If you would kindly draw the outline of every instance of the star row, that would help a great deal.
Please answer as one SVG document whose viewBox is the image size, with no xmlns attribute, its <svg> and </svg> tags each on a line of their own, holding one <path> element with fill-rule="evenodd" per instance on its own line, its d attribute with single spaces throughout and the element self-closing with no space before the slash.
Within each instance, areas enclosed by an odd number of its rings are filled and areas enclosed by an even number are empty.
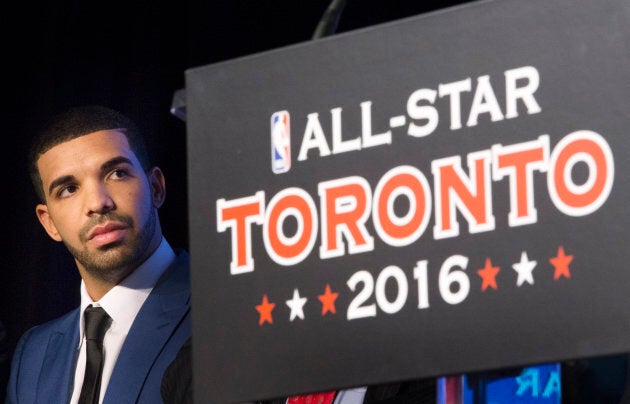
<svg viewBox="0 0 630 404">
<path fill-rule="evenodd" d="M 517 286 L 520 287 L 526 282 L 531 285 L 534 285 L 533 270 L 537 265 L 537 261 L 533 261 L 528 258 L 527 253 L 523 251 L 519 262 L 512 264 L 512 268 L 517 272 Z M 558 280 L 562 277 L 569 278 L 571 277 L 569 266 L 573 259 L 573 255 L 566 255 L 564 249 L 561 245 L 558 249 L 557 255 L 549 260 L 554 268 L 554 280 Z M 485 267 L 476 271 L 482 280 L 481 290 L 484 291 L 489 287 L 497 289 L 496 277 L 500 271 L 500 268 L 492 265 L 490 258 L 486 258 Z"/>
<path fill-rule="evenodd" d="M 516 283 L 519 288 L 526 283 L 534 285 L 533 269 L 537 266 L 537 261 L 530 260 L 525 251 L 522 251 L 519 262 L 512 264 L 512 268 L 517 274 L 517 279 Z M 569 267 L 573 259 L 573 255 L 566 255 L 564 248 L 561 245 L 558 249 L 557 255 L 549 260 L 553 267 L 554 271 L 554 280 L 558 280 L 561 278 L 571 278 L 571 273 Z M 482 282 L 481 291 L 484 292 L 489 288 L 498 289 L 496 277 L 501 270 L 499 266 L 493 266 L 490 258 L 486 258 L 484 267 L 478 270 L 477 273 Z M 300 295 L 297 288 L 295 288 L 291 299 L 285 302 L 290 310 L 289 320 L 304 319 L 304 307 L 308 299 Z M 330 285 L 326 284 L 325 290 L 323 294 L 318 295 L 318 299 L 322 305 L 321 314 L 323 316 L 329 313 L 336 314 L 335 302 L 340 294 L 332 291 Z M 273 324 L 273 319 L 272 312 L 277 304 L 269 301 L 268 295 L 264 293 L 261 304 L 255 306 L 256 310 L 259 314 L 259 325 L 266 323 Z"/>
<path fill-rule="evenodd" d="M 290 322 L 297 318 L 304 319 L 304 312 L 303 308 L 308 300 L 306 297 L 300 296 L 298 289 L 294 289 L 293 295 L 292 299 L 286 301 L 286 305 L 290 308 Z M 340 293 L 332 292 L 330 285 L 328 283 L 323 294 L 318 295 L 318 299 L 322 305 L 321 316 L 328 314 L 326 313 L 336 314 L 335 301 Z M 260 315 L 259 320 L 259 326 L 266 322 L 273 323 L 272 312 L 275 307 L 275 303 L 270 303 L 266 294 L 264 294 L 261 305 L 257 305 L 256 308 Z"/>
</svg>

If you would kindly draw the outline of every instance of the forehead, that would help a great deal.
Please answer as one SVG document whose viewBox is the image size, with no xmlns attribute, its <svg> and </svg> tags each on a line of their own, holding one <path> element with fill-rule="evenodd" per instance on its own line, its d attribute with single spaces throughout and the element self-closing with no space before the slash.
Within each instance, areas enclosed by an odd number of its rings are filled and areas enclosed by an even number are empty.
<svg viewBox="0 0 630 404">
<path fill-rule="evenodd" d="M 129 159 L 135 164 L 139 164 L 135 155 L 131 149 L 125 135 L 117 130 L 105 130 L 91 133 L 57 145 L 53 147 L 41 155 L 37 163 L 40 175 L 44 184 L 61 175 L 74 175 L 98 168 L 105 162 L 115 157 L 123 156 Z"/>
</svg>

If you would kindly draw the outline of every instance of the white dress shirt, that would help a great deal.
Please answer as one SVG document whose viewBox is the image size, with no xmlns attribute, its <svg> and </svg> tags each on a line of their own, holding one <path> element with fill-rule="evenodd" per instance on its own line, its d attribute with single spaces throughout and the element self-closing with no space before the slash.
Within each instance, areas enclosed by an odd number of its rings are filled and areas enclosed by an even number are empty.
<svg viewBox="0 0 630 404">
<path fill-rule="evenodd" d="M 77 404 L 79 398 L 84 377 L 86 362 L 86 348 L 84 332 L 84 310 L 88 305 L 101 306 L 112 319 L 111 325 L 104 337 L 103 345 L 104 357 L 99 402 L 102 402 L 105 393 L 115 364 L 127 335 L 138 312 L 160 277 L 176 258 L 174 251 L 163 237 L 160 245 L 150 257 L 119 284 L 106 293 L 98 302 L 93 302 L 88 294 L 82 280 L 80 289 L 81 297 L 81 311 L 79 323 L 80 336 L 78 349 L 79 353 L 75 370 L 74 387 L 70 404 Z"/>
</svg>

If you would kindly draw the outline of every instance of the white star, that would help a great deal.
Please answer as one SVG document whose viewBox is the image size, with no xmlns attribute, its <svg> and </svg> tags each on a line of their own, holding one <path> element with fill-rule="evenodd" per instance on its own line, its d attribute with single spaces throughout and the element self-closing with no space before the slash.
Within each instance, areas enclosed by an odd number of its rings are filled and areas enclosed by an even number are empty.
<svg viewBox="0 0 630 404">
<path fill-rule="evenodd" d="M 307 300 L 306 296 L 301 298 L 297 289 L 294 289 L 294 291 L 292 299 L 286 301 L 287 306 L 291 309 L 290 317 L 290 321 L 292 321 L 297 317 L 303 320 L 304 318 L 303 307 Z"/>
<path fill-rule="evenodd" d="M 530 261 L 527 256 L 526 252 L 522 252 L 520 262 L 516 263 L 512 265 L 513 269 L 518 273 L 517 286 L 519 287 L 526 281 L 533 286 L 534 282 L 532 272 L 537 263 L 536 261 Z"/>
</svg>

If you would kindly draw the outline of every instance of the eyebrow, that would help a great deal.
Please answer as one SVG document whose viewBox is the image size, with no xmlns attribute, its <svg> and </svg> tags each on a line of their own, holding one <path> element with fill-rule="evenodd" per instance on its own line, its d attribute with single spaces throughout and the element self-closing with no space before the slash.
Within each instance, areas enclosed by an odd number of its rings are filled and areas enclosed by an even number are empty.
<svg viewBox="0 0 630 404">
<path fill-rule="evenodd" d="M 53 180 L 49 186 L 48 195 L 52 195 L 54 189 L 62 185 L 67 183 L 74 182 L 76 178 L 72 175 L 66 175 Z"/>
<path fill-rule="evenodd" d="M 117 156 L 105 162 L 101 165 L 101 171 L 104 172 L 109 171 L 114 168 L 122 164 L 126 164 L 133 165 L 133 163 L 129 158 L 122 156 Z"/>
<path fill-rule="evenodd" d="M 132 161 L 128 158 L 121 156 L 117 156 L 103 163 L 100 168 L 101 172 L 106 172 L 122 164 L 126 164 L 133 165 Z M 76 181 L 76 177 L 72 175 L 64 175 L 52 181 L 49 187 L 48 193 L 51 195 L 54 189 L 64 184 Z"/>
</svg>

